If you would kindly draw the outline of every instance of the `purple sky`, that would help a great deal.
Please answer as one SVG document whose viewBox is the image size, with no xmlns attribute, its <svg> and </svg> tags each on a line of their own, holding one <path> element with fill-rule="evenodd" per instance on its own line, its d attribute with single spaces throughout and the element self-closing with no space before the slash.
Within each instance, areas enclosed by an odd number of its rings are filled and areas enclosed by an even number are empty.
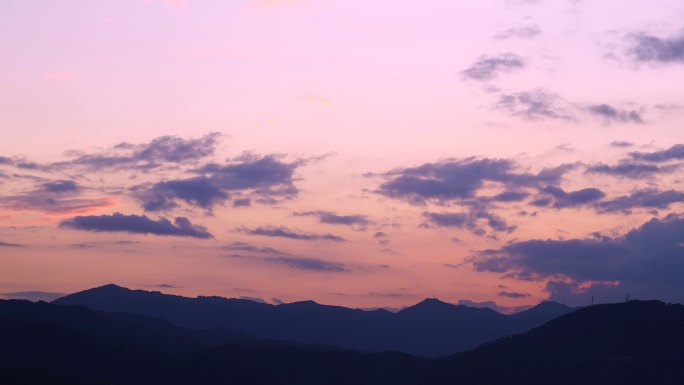
<svg viewBox="0 0 684 385">
<path fill-rule="evenodd" d="M 7 1 L 0 3 L 0 197 L 0 296 L 38 298 L 109 283 L 186 295 L 210 294 L 259 298 L 269 302 L 309 299 L 348 306 L 404 306 L 433 295 L 447 301 L 515 308 L 547 299 L 576 304 L 632 297 L 684 302 L 684 194 L 682 165 L 684 153 L 684 5 L 681 1 L 553 0 L 449 1 L 354 1 L 321 0 L 137 1 Z"/>
</svg>

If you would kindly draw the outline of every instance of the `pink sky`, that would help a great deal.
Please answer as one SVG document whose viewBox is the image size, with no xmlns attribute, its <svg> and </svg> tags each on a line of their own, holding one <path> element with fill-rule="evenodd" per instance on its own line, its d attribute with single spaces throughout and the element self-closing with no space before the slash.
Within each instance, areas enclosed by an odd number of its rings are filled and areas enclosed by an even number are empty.
<svg viewBox="0 0 684 385">
<path fill-rule="evenodd" d="M 329 0 L 141 1 L 3 2 L 0 7 L 0 201 L 0 293 L 35 291 L 66 293 L 112 282 L 129 287 L 163 291 L 185 295 L 248 296 L 272 302 L 311 299 L 325 303 L 359 307 L 408 305 L 433 295 L 447 301 L 495 302 L 502 307 L 525 306 L 548 298 L 580 304 L 589 293 L 601 293 L 607 302 L 625 293 L 682 301 L 665 293 L 677 288 L 659 271 L 637 279 L 643 265 L 659 265 L 625 234 L 652 219 L 674 229 L 683 207 L 682 179 L 684 104 L 684 4 L 680 1 L 555 0 L 447 1 L 345 1 Z M 212 235 L 209 239 L 183 234 L 159 235 L 138 227 L 103 231 L 97 224 L 78 225 L 77 217 L 107 222 L 115 212 L 156 220 L 183 217 Z M 101 156 L 130 157 L 115 167 L 92 163 Z M 202 168 L 209 164 L 243 167 L 238 175 Z M 268 159 L 292 174 L 276 175 L 258 165 Z M 683 259 L 675 241 L 684 235 L 679 227 L 672 231 L 675 248 L 663 253 Z M 258 228 L 287 230 L 289 236 L 254 235 Z M 541 171 L 564 166 L 563 172 L 550 179 Z M 502 192 L 524 194 L 518 199 L 493 199 Z M 591 254 L 608 243 L 621 251 Z M 162 196 L 168 205 L 150 209 L 150 202 Z M 178 147 L 157 147 L 164 136 Z M 532 239 L 554 248 L 532 249 Z M 323 214 L 335 215 L 336 224 L 324 223 Z M 192 187 L 179 187 L 172 181 L 193 181 Z M 573 238 L 591 250 L 571 248 Z M 506 163 L 503 171 L 483 159 Z M 199 202 L 210 189 L 212 202 Z M 587 256 L 597 259 L 576 267 Z M 494 264 L 492 254 L 507 259 Z"/>
</svg>

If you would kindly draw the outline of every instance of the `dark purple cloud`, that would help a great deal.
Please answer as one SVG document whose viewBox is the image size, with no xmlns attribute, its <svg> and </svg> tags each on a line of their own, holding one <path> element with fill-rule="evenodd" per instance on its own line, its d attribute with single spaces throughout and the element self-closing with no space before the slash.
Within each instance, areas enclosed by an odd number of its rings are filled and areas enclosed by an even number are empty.
<svg viewBox="0 0 684 385">
<path fill-rule="evenodd" d="M 505 291 L 501 291 L 497 293 L 498 296 L 516 299 L 529 297 L 532 296 L 528 293 L 522 293 Z"/>
<path fill-rule="evenodd" d="M 278 255 L 256 256 L 233 254 L 227 256 L 230 258 L 249 260 L 253 260 L 283 266 L 293 269 L 298 270 L 322 272 L 331 272 L 336 273 L 349 271 L 344 264 L 340 263 L 332 262 L 316 258 L 301 257 L 289 255 Z"/>
<path fill-rule="evenodd" d="M 509 28 L 501 31 L 497 33 L 494 37 L 497 39 L 504 40 L 506 39 L 517 38 L 529 39 L 537 37 L 541 35 L 542 31 L 540 27 L 536 25 L 529 25 L 523 26 Z"/>
<path fill-rule="evenodd" d="M 262 236 L 287 238 L 296 240 L 315 241 L 321 240 L 341 242 L 347 241 L 343 238 L 329 233 L 325 234 L 306 233 L 288 229 L 287 227 L 266 226 L 264 227 L 259 227 L 252 229 L 242 227 L 237 229 L 237 231 L 245 234 Z"/>
<path fill-rule="evenodd" d="M 138 197 L 143 202 L 143 208 L 147 211 L 153 211 L 168 210 L 178 206 L 175 200 L 180 200 L 192 205 L 209 210 L 215 206 L 229 199 L 229 194 L 219 189 L 210 179 L 203 177 L 196 177 L 196 178 L 181 180 L 174 180 L 156 183 L 150 188 L 137 193 Z"/>
<path fill-rule="evenodd" d="M 621 212 L 630 213 L 632 209 L 640 208 L 651 209 L 669 209 L 672 204 L 677 203 L 684 202 L 684 192 L 672 190 L 662 191 L 655 189 L 645 189 L 636 191 L 628 195 L 622 196 L 596 203 L 595 207 L 601 212 Z"/>
<path fill-rule="evenodd" d="M 329 211 L 318 210 L 320 211 L 296 212 L 292 215 L 299 216 L 312 216 L 318 218 L 320 223 L 337 225 L 356 226 L 360 226 L 362 227 L 367 226 L 370 222 L 365 215 L 342 215 Z"/>
<path fill-rule="evenodd" d="M 302 258 L 281 256 L 281 257 L 267 258 L 268 262 L 284 265 L 294 269 L 319 271 L 324 272 L 343 272 L 347 271 L 344 264 L 331 262 L 313 258 Z"/>
<path fill-rule="evenodd" d="M 565 172 L 574 167 L 570 165 L 566 165 L 545 169 L 536 174 L 517 172 L 515 163 L 509 160 L 501 159 L 484 159 L 468 158 L 463 160 L 450 160 L 434 163 L 427 163 L 417 167 L 394 170 L 383 174 L 386 181 L 379 186 L 378 193 L 392 198 L 403 199 L 413 203 L 422 204 L 429 200 L 438 201 L 448 201 L 475 197 L 477 191 L 482 188 L 485 182 L 498 182 L 512 188 L 527 187 L 535 187 L 548 184 L 553 185 L 558 183 Z"/>
<path fill-rule="evenodd" d="M 639 62 L 651 62 L 667 64 L 672 63 L 684 63 L 684 33 L 675 36 L 665 37 L 660 37 L 643 33 L 638 33 L 630 36 L 630 41 L 631 45 L 628 49 L 628 54 L 635 60 Z"/>
<path fill-rule="evenodd" d="M 250 207 L 251 205 L 251 199 L 247 198 L 241 198 L 233 200 L 233 206 L 234 208 L 241 207 Z"/>
<path fill-rule="evenodd" d="M 143 207 L 146 211 L 156 211 L 173 209 L 178 206 L 177 201 L 182 201 L 187 204 L 209 210 L 215 206 L 223 203 L 231 198 L 231 193 L 247 194 L 233 201 L 233 207 L 245 207 L 251 205 L 252 200 L 264 204 L 275 204 L 282 198 L 295 198 L 299 192 L 294 185 L 294 173 L 297 167 L 303 165 L 305 161 L 297 161 L 290 163 L 282 161 L 279 156 L 272 155 L 260 156 L 249 154 L 236 158 L 222 165 L 211 163 L 193 171 L 201 176 L 185 179 L 172 180 L 155 183 L 151 186 L 138 186 L 133 189 L 135 195 L 142 201 Z"/>
<path fill-rule="evenodd" d="M 479 236 L 487 235 L 486 228 L 494 232 L 504 232 L 509 233 L 515 230 L 517 226 L 509 225 L 505 219 L 484 210 L 478 210 L 474 209 L 467 212 L 457 213 L 443 212 L 439 213 L 431 212 L 424 212 L 423 217 L 427 220 L 421 227 L 437 227 L 461 229 L 466 229 Z"/>
<path fill-rule="evenodd" d="M 617 140 L 612 142 L 609 144 L 613 147 L 621 148 L 625 148 L 634 146 L 634 143 L 627 141 L 626 141 Z"/>
<path fill-rule="evenodd" d="M 511 71 L 524 68 L 526 64 L 524 59 L 520 56 L 509 53 L 493 56 L 485 56 L 481 57 L 467 69 L 462 72 L 463 76 L 469 79 L 481 81 L 490 80 L 496 78 L 499 74 L 511 72 Z"/>
<path fill-rule="evenodd" d="M 639 112 L 635 110 L 629 110 L 619 109 L 613 106 L 606 104 L 597 104 L 587 107 L 587 111 L 591 114 L 602 119 L 607 123 L 613 122 L 632 123 L 642 124 L 644 121 Z"/>
<path fill-rule="evenodd" d="M 567 192 L 558 187 L 549 186 L 540 190 L 540 197 L 533 202 L 532 204 L 539 207 L 548 207 L 561 208 L 578 207 L 587 205 L 597 201 L 605 197 L 605 193 L 595 188 L 587 188 L 571 192 Z"/>
<path fill-rule="evenodd" d="M 603 236 L 584 239 L 558 240 L 531 240 L 510 243 L 497 250 L 485 250 L 469 259 L 476 271 L 500 273 L 518 278 L 543 280 L 551 278 L 557 282 L 555 290 L 567 289 L 576 294 L 587 291 L 580 287 L 585 282 L 595 289 L 603 292 L 612 291 L 630 292 L 634 297 L 684 301 L 684 282 L 681 278 L 684 274 L 684 217 L 672 214 L 663 219 L 653 219 L 619 237 L 611 238 Z M 567 282 L 557 279 L 564 276 Z M 557 283 L 565 282 L 566 286 Z"/>
<path fill-rule="evenodd" d="M 493 197 L 493 200 L 499 202 L 517 202 L 525 200 L 530 194 L 525 192 L 515 191 L 505 191 Z"/>
<path fill-rule="evenodd" d="M 25 245 L 15 243 L 0 241 L 0 247 L 7 247 L 18 248 L 25 247 Z"/>
<path fill-rule="evenodd" d="M 684 144 L 676 144 L 668 149 L 659 151 L 651 152 L 631 152 L 630 155 L 633 159 L 652 162 L 664 162 L 676 160 L 684 160 Z"/>
<path fill-rule="evenodd" d="M 194 225 L 186 218 L 182 217 L 176 217 L 173 224 L 168 219 L 162 218 L 158 220 L 153 220 L 144 215 L 140 216 L 136 215 L 126 215 L 119 213 L 115 213 L 111 215 L 89 216 L 78 216 L 61 222 L 58 227 L 95 232 L 121 232 L 170 236 L 191 237 L 203 239 L 209 239 L 213 237 L 204 226 Z"/>
<path fill-rule="evenodd" d="M 72 151 L 74 159 L 68 161 L 55 163 L 49 166 L 60 168 L 79 166 L 85 167 L 91 170 L 114 169 L 135 169 L 150 170 L 167 164 L 192 163 L 212 155 L 221 134 L 211 133 L 200 138 L 192 139 L 185 139 L 174 136 L 165 136 L 156 138 L 148 143 L 140 144 L 121 143 L 102 152 L 94 153 L 83 153 Z"/>
<path fill-rule="evenodd" d="M 60 180 L 56 181 L 45 182 L 41 185 L 41 189 L 47 192 L 54 193 L 67 193 L 78 192 L 80 188 L 76 182 L 69 180 Z"/>
<path fill-rule="evenodd" d="M 540 120 L 549 119 L 571 121 L 575 120 L 575 117 L 568 106 L 568 103 L 559 96 L 553 93 L 538 89 L 538 90 L 510 93 L 501 95 L 496 107 L 509 111 L 512 115 L 521 117 L 530 120 Z"/>
<path fill-rule="evenodd" d="M 228 250 L 256 253 L 261 254 L 284 255 L 292 255 L 289 252 L 283 251 L 269 247 L 265 247 L 253 245 L 249 243 L 243 242 L 234 242 L 224 248 Z"/>
<path fill-rule="evenodd" d="M 668 166 L 662 167 L 654 164 L 637 162 L 624 161 L 615 165 L 609 165 L 601 163 L 587 167 L 586 172 L 590 173 L 611 175 L 621 177 L 638 179 L 654 175 L 670 173 L 678 169 L 676 166 Z"/>
<path fill-rule="evenodd" d="M 227 191 L 246 190 L 253 190 L 260 194 L 268 196 L 293 196 L 298 193 L 293 183 L 293 174 L 297 168 L 305 163 L 301 160 L 288 163 L 281 160 L 279 156 L 273 155 L 259 156 L 251 154 L 245 154 L 223 165 L 212 163 L 199 168 L 197 172 L 207 176 L 218 187 Z"/>
</svg>

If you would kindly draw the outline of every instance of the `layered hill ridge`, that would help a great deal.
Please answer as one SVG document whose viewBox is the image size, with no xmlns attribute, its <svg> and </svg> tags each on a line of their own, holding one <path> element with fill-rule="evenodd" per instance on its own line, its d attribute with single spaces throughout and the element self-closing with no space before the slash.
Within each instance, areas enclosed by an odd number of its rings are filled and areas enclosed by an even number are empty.
<svg viewBox="0 0 684 385">
<path fill-rule="evenodd" d="M 449 384 L 472 385 L 549 384 L 572 385 L 672 385 L 684 383 L 684 306 L 666 304 L 656 301 L 632 301 L 625 303 L 590 306 L 562 316 L 524 333 L 505 337 L 484 344 L 470 351 L 436 359 L 425 359 L 399 353 L 362 353 L 322 346 L 302 345 L 241 337 L 237 340 L 220 338 L 210 330 L 201 331 L 185 329 L 153 317 L 132 314 L 99 312 L 80 306 L 0 300 L 0 383 L 16 385 L 83 385 L 87 384 L 130 385 L 160 383 L 169 385 L 194 383 L 206 385 L 235 383 L 257 385 L 444 385 Z M 213 338 L 205 340 L 207 333 Z"/>
<path fill-rule="evenodd" d="M 394 351 L 430 356 L 440 356 L 468 350 L 485 342 L 507 335 L 523 332 L 575 309 L 556 303 L 544 303 L 516 315 L 504 315 L 487 308 L 478 308 L 451 304 L 435 299 L 427 299 L 415 305 L 394 313 L 381 309 L 370 311 L 318 304 L 312 300 L 278 305 L 265 304 L 243 299 L 232 299 L 214 296 L 191 298 L 141 290 L 132 290 L 111 284 L 75 293 L 56 300 L 53 304 L 72 305 L 84 305 L 94 310 L 109 312 L 121 312 L 141 314 L 160 318 L 189 329 L 203 329 L 222 328 L 263 338 L 292 341 L 309 344 L 330 344 L 353 350 L 373 352 Z"/>
<path fill-rule="evenodd" d="M 631 301 L 623 303 L 590 306 L 560 317 L 520 335 L 510 336 L 483 345 L 471 351 L 440 359 L 428 375 L 422 375 L 419 383 L 426 384 L 526 384 L 682 384 L 684 380 L 684 306 L 668 304 L 658 301 Z"/>
</svg>

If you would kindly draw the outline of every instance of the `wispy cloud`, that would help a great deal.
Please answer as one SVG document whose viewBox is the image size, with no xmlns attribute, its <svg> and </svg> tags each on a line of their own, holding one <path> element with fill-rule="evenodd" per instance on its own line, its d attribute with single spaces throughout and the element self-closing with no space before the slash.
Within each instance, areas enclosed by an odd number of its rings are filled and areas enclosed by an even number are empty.
<svg viewBox="0 0 684 385">
<path fill-rule="evenodd" d="M 60 222 L 59 227 L 94 232 L 121 232 L 170 236 L 190 237 L 204 239 L 214 238 L 212 234 L 208 232 L 206 228 L 202 226 L 194 225 L 185 217 L 176 217 L 173 224 L 168 219 L 162 218 L 155 220 L 151 219 L 144 215 L 140 216 L 136 215 L 126 215 L 119 213 L 115 213 L 111 215 L 91 216 L 79 216 Z"/>
</svg>

